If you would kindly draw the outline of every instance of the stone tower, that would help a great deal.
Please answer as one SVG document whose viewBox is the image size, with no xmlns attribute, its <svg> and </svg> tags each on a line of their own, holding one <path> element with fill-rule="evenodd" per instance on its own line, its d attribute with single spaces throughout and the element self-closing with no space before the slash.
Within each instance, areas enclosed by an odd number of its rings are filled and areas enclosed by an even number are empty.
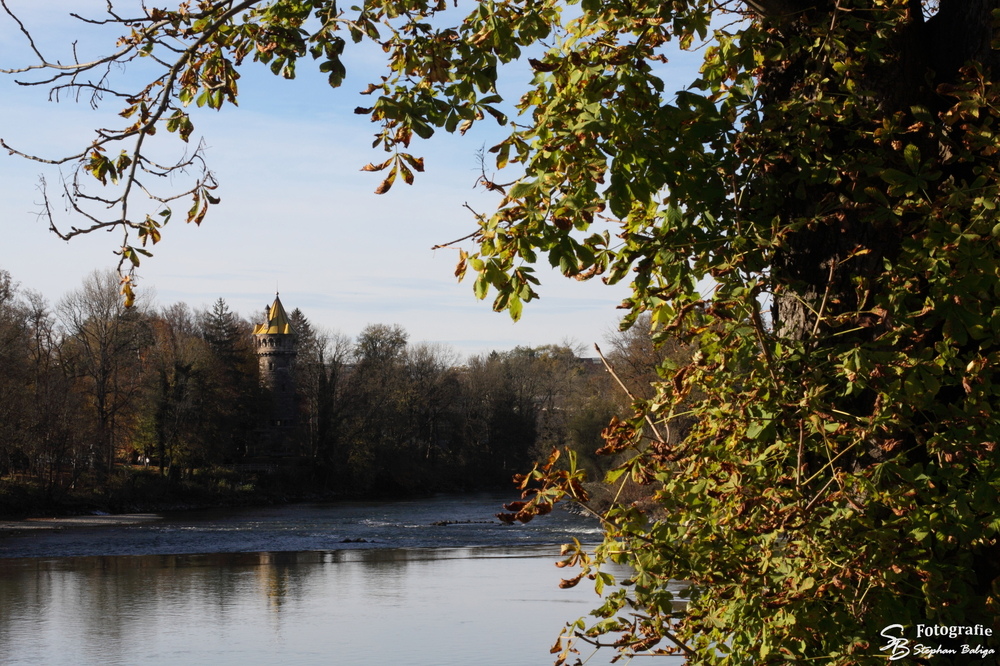
<svg viewBox="0 0 1000 666">
<path fill-rule="evenodd" d="M 274 301 L 266 311 L 266 321 L 255 326 L 253 332 L 255 348 L 258 357 L 260 382 L 271 395 L 271 408 L 264 430 L 264 435 L 255 447 L 257 455 L 293 455 L 293 433 L 297 419 L 297 413 L 294 369 L 297 352 L 296 348 L 297 336 L 277 294 Z"/>
</svg>

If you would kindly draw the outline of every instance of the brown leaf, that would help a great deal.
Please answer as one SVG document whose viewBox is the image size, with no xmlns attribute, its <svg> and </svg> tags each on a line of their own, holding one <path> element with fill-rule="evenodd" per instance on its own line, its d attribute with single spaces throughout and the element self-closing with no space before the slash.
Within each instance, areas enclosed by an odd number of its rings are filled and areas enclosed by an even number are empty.
<svg viewBox="0 0 1000 666">
<path fill-rule="evenodd" d="M 395 179 L 397 171 L 395 167 L 390 171 L 389 176 L 384 180 L 382 182 L 375 191 L 376 194 L 383 194 L 389 191 Z"/>
<path fill-rule="evenodd" d="M 583 574 L 582 574 L 570 579 L 562 579 L 559 584 L 560 589 L 566 589 L 575 587 L 579 583 L 583 576 Z"/>
<path fill-rule="evenodd" d="M 403 177 L 404 182 L 409 185 L 413 185 L 414 177 L 412 171 L 407 167 L 405 163 L 400 162 L 398 166 Z"/>
<path fill-rule="evenodd" d="M 377 165 L 370 163 L 361 168 L 361 171 L 370 172 L 378 171 L 382 170 L 388 166 L 392 162 L 391 158 L 382 163 Z"/>
<path fill-rule="evenodd" d="M 613 416 L 608 426 L 602 431 L 601 436 L 607 443 L 595 452 L 596 455 L 609 455 L 617 453 L 631 446 L 633 442 L 634 429 L 630 426 L 620 421 L 617 416 Z"/>
<path fill-rule="evenodd" d="M 416 158 L 411 155 L 407 153 L 401 153 L 401 156 L 418 172 L 424 172 L 424 160 L 422 157 Z"/>
<path fill-rule="evenodd" d="M 559 68 L 559 63 L 545 63 L 533 58 L 529 58 L 529 63 L 534 70 L 541 72 L 551 72 Z"/>
</svg>

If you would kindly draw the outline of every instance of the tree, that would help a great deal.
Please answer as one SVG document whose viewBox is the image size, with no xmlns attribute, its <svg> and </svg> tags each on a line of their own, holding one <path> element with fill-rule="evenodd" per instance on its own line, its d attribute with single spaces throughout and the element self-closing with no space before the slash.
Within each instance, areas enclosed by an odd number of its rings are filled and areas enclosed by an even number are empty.
<svg viewBox="0 0 1000 666">
<path fill-rule="evenodd" d="M 470 468 L 478 471 L 483 481 L 494 484 L 508 483 L 512 475 L 525 469 L 531 462 L 539 432 L 539 377 L 533 373 L 531 351 L 521 348 L 506 353 L 493 352 L 468 359 L 464 375 L 464 398 L 463 415 L 465 448 L 471 460 Z"/>
<path fill-rule="evenodd" d="M 309 418 L 311 450 L 326 470 L 325 481 L 335 480 L 338 464 L 343 461 L 338 460 L 350 399 L 347 395 L 349 368 L 348 362 L 351 352 L 351 340 L 340 332 L 322 335 L 316 370 L 306 374 L 307 379 L 313 382 L 302 387 L 309 392 L 305 401 Z"/>
<path fill-rule="evenodd" d="M 223 298 L 219 298 L 209 311 L 201 312 L 198 318 L 200 331 L 211 353 L 206 372 L 205 403 L 211 406 L 210 413 L 205 416 L 203 440 L 214 448 L 210 457 L 216 460 L 230 459 L 236 455 L 245 454 L 253 432 L 260 424 L 247 415 L 262 413 L 264 399 L 258 374 L 258 362 L 252 346 L 251 332 L 253 327 L 231 310 Z"/>
<path fill-rule="evenodd" d="M 657 0 L 561 0 L 480 2 L 459 23 L 444 3 L 382 1 L 340 12 L 329 0 L 214 1 L 106 19 L 128 25 L 118 52 L 92 63 L 56 67 L 39 55 L 37 82 L 101 94 L 106 86 L 84 80 L 91 73 L 142 56 L 161 59 L 158 78 L 126 96 L 126 127 L 99 132 L 95 145 L 67 158 L 102 183 L 119 180 L 115 195 L 96 195 L 75 180 L 70 191 L 77 205 L 116 203 L 112 217 L 92 217 L 88 229 L 118 226 L 126 233 L 122 261 L 139 259 L 128 234 L 156 242 L 161 218 L 131 213 L 148 161 L 143 139 L 160 126 L 186 140 L 192 131 L 188 102 L 216 108 L 235 100 L 237 67 L 247 59 L 291 77 L 299 60 L 310 55 L 338 86 L 347 39 L 379 41 L 387 55 L 388 73 L 369 87 L 378 141 L 390 158 L 367 168 L 385 174 L 379 193 L 423 167 L 407 150 L 412 137 L 465 129 L 488 116 L 507 121 L 495 86 L 504 64 L 525 57 L 535 75 L 516 107 L 525 119 L 489 153 L 520 170 L 512 183 L 482 182 L 503 197 L 495 213 L 482 216 L 460 255 L 459 276 L 472 269 L 478 298 L 495 289 L 495 307 L 516 317 L 537 294 L 532 265 L 541 253 L 569 278 L 631 279 L 630 318 L 648 311 L 659 341 L 675 336 L 696 350 L 689 362 L 668 362 L 652 399 L 635 401 L 635 417 L 608 427 L 606 452 L 632 452 L 631 461 L 608 477 L 614 483 L 630 477 L 657 487 L 657 511 L 618 505 L 603 515 L 607 538 L 595 553 L 567 553 L 602 590 L 613 580 L 595 567 L 610 559 L 633 567 L 630 585 L 614 590 L 593 626 L 571 625 L 559 662 L 586 640 L 627 652 L 683 651 L 691 663 L 868 663 L 886 659 L 882 629 L 892 624 L 912 626 L 996 624 L 1000 578 L 997 369 L 1000 328 L 997 122 L 1000 110 L 995 41 L 999 0 Z M 525 500 L 509 517 L 527 520 L 561 498 L 586 499 L 577 470 L 553 458 L 524 478 Z M 704 64 L 689 86 L 675 94 L 663 82 L 669 43 L 704 50 Z M 212 193 L 206 171 L 193 183 L 190 220 L 201 222 Z M 682 410 L 694 422 L 681 441 L 671 441 L 664 426 Z M 688 603 L 679 611 L 665 580 L 690 580 Z M 969 658 L 937 655 L 936 664 Z"/>
<path fill-rule="evenodd" d="M 174 462 L 195 460 L 216 462 L 225 455 L 213 438 L 216 432 L 213 421 L 220 417 L 218 409 L 213 409 L 208 399 L 210 357 L 208 343 L 201 335 L 194 315 L 185 303 L 175 303 L 150 318 L 152 343 L 146 366 L 146 403 L 141 415 L 147 425 L 143 445 L 142 458 L 156 462 L 162 475 Z"/>
<path fill-rule="evenodd" d="M 26 327 L 30 335 L 25 351 L 30 363 L 31 378 L 27 392 L 28 402 L 25 429 L 21 436 L 28 442 L 34 470 L 50 497 L 58 490 L 69 489 L 86 470 L 87 450 L 92 443 L 88 441 L 89 429 L 86 423 L 87 404 L 74 379 L 72 365 L 67 360 L 54 315 L 44 298 L 39 293 L 27 292 L 25 300 Z"/>
<path fill-rule="evenodd" d="M 340 456 L 357 488 L 365 492 L 393 492 L 401 487 L 394 471 L 394 459 L 400 455 L 406 441 L 407 425 L 403 405 L 406 388 L 406 352 L 408 335 L 400 325 L 370 324 L 357 337 L 354 347 L 354 367 L 347 380 L 346 390 L 350 397 L 343 451 Z"/>
<path fill-rule="evenodd" d="M 85 469 L 87 428 L 84 415 L 88 410 L 71 375 L 71 365 L 65 361 L 50 310 L 39 294 L 20 289 L 6 271 L 0 270 L 0 410 L 0 477 L 13 470 L 38 480 L 48 497 L 61 488 L 69 487 Z"/>
<path fill-rule="evenodd" d="M 118 453 L 132 425 L 141 389 L 141 364 L 144 353 L 150 342 L 145 309 L 141 304 L 126 308 L 119 295 L 119 276 L 112 271 L 95 271 L 88 276 L 80 288 L 66 295 L 56 307 L 66 338 L 62 347 L 62 360 L 76 379 L 83 394 L 87 396 L 93 420 L 92 439 L 90 443 L 90 466 L 102 477 L 110 474 Z"/>
<path fill-rule="evenodd" d="M 456 370 L 457 356 L 451 348 L 439 344 L 419 343 L 408 348 L 406 362 L 406 389 L 404 397 L 404 407 L 410 424 L 409 453 L 413 460 L 413 465 L 440 469 L 449 467 L 448 454 L 452 452 L 457 441 L 458 430 L 456 409 L 461 389 Z"/>
<path fill-rule="evenodd" d="M 339 438 L 343 431 L 344 409 L 347 403 L 344 394 L 344 389 L 347 361 L 351 351 L 351 341 L 340 333 L 317 331 L 302 311 L 297 308 L 288 314 L 291 325 L 296 334 L 296 348 L 295 375 L 297 396 L 303 416 L 303 435 L 309 454 L 321 461 L 325 468 L 327 480 L 334 477 L 332 470 L 335 466 Z"/>
<path fill-rule="evenodd" d="M 9 472 L 18 458 L 23 458 L 21 439 L 26 428 L 22 419 L 27 410 L 25 400 L 27 396 L 26 387 L 30 386 L 30 376 L 27 352 L 29 335 L 27 330 L 25 312 L 20 302 L 18 286 L 7 271 L 0 269 L 0 369 L 0 466 L 0 476 Z"/>
</svg>

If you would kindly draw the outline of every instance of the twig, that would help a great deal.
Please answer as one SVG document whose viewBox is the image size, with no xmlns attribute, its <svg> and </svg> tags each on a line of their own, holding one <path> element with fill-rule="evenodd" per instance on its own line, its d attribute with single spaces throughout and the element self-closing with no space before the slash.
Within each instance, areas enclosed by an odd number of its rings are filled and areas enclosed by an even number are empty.
<svg viewBox="0 0 1000 666">
<path fill-rule="evenodd" d="M 435 250 L 440 249 L 447 248 L 455 244 L 472 238 L 476 236 L 479 232 L 478 230 L 467 235 L 449 242 L 432 246 L 430 249 Z"/>
<path fill-rule="evenodd" d="M 757 296 L 760 290 L 759 286 L 751 291 L 751 296 L 750 311 L 754 330 L 758 340 L 758 343 L 765 358 L 769 373 L 775 386 L 781 386 L 775 371 L 775 361 L 771 350 L 767 343 L 762 319 L 760 315 L 759 304 L 757 300 Z"/>
<path fill-rule="evenodd" d="M 825 492 L 834 481 L 837 480 L 836 473 L 834 471 L 834 476 L 829 480 L 806 506 L 802 511 L 804 513 L 808 512 L 817 501 L 822 497 Z"/>
<path fill-rule="evenodd" d="M 836 261 L 831 261 L 827 283 L 825 287 L 823 296 L 819 310 L 816 315 L 816 318 L 811 336 L 813 340 L 814 347 L 817 343 L 816 339 L 828 300 L 831 289 L 834 272 L 836 265 Z"/>
<path fill-rule="evenodd" d="M 804 425 L 802 420 L 800 418 L 799 425 L 799 431 L 800 429 L 799 437 L 797 458 L 796 471 L 796 487 L 799 487 L 801 482 L 801 476 L 802 460 L 804 440 Z"/>
<path fill-rule="evenodd" d="M 573 632 L 576 637 L 593 646 L 599 648 L 605 647 L 626 648 L 636 645 L 640 645 L 647 642 L 649 638 L 638 639 L 625 644 L 605 643 L 592 639 L 579 632 Z M 668 630 L 661 628 L 660 631 L 664 637 L 668 639 L 684 651 L 688 657 L 692 657 L 697 656 L 695 652 Z"/>
<path fill-rule="evenodd" d="M 623 390 L 633 402 L 638 402 L 638 400 L 619 377 L 603 354 L 599 346 L 595 342 L 594 347 L 604 366 Z M 667 431 L 667 438 L 665 439 L 661 434 L 651 417 L 646 413 L 644 417 L 658 440 L 664 444 L 668 443 L 670 432 L 669 424 L 664 424 Z"/>
<path fill-rule="evenodd" d="M 44 62 L 44 59 L 37 47 L 30 33 L 16 15 L 11 11 L 7 5 L 6 0 L 0 0 L 0 6 L 2 6 L 4 10 L 17 24 L 20 31 L 24 34 L 28 41 L 31 49 L 39 59 L 40 61 Z"/>
</svg>

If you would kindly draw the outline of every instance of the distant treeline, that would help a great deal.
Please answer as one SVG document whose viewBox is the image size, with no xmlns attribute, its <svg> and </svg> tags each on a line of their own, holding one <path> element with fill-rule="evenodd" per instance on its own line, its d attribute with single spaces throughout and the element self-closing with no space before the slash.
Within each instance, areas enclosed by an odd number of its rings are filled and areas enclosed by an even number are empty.
<svg viewBox="0 0 1000 666">
<path fill-rule="evenodd" d="M 0 479 L 27 484 L 46 497 L 58 497 L 78 488 L 107 492 L 131 484 L 131 501 L 141 503 L 140 474 L 179 484 L 202 478 L 216 484 L 253 487 L 265 467 L 246 456 L 266 425 L 269 398 L 260 384 L 251 335 L 252 323 L 231 311 L 222 298 L 204 312 L 180 303 L 158 309 L 147 303 L 124 309 L 115 272 L 96 272 L 52 307 L 38 294 L 18 286 L 7 272 L 0 270 Z M 600 471 L 592 453 L 602 444 L 600 434 L 612 415 L 624 413 L 630 401 L 596 359 L 581 357 L 581 350 L 566 344 L 498 351 L 463 359 L 446 346 L 409 343 L 406 331 L 398 325 L 369 324 L 355 339 L 316 330 L 297 308 L 289 316 L 298 335 L 296 377 L 299 417 L 295 435 L 300 456 L 294 461 L 274 461 L 290 475 L 292 489 L 353 496 L 501 487 L 555 446 L 575 448 L 596 474 Z M 655 378 L 654 368 L 662 357 L 640 328 L 612 337 L 609 354 L 621 377 L 639 390 Z"/>
</svg>

